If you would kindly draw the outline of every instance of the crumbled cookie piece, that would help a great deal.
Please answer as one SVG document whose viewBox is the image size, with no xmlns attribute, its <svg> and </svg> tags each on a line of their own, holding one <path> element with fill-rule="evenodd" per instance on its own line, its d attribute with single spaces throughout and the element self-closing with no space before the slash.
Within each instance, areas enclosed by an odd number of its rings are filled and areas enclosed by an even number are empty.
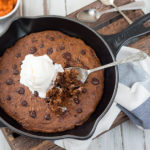
<svg viewBox="0 0 150 150">
<path fill-rule="evenodd" d="M 80 92 L 82 92 L 83 88 L 83 83 L 77 79 L 78 72 L 73 69 L 71 70 L 66 70 L 62 73 L 58 73 L 56 80 L 54 84 L 54 87 L 48 91 L 46 97 L 47 95 L 47 101 L 49 102 L 51 110 L 59 114 L 61 114 L 61 112 L 65 112 L 63 108 L 67 108 L 67 106 L 73 103 L 79 104 L 79 100 L 78 95 L 79 97 Z"/>
</svg>

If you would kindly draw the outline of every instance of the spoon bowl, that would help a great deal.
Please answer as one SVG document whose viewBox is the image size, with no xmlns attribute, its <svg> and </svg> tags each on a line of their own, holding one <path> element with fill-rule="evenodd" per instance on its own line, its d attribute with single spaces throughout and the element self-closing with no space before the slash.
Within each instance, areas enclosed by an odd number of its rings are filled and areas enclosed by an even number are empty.
<svg viewBox="0 0 150 150">
<path fill-rule="evenodd" d="M 78 20 L 85 22 L 95 22 L 100 19 L 101 16 L 106 13 L 118 11 L 114 8 L 102 11 L 98 11 L 98 10 L 93 8 L 91 9 L 84 10 L 78 13 L 77 14 L 76 16 Z M 138 1 L 134 2 L 117 7 L 121 10 L 130 10 L 143 9 L 141 8 L 145 7 L 145 3 L 142 1 Z"/>
<path fill-rule="evenodd" d="M 97 16 L 97 10 L 95 9 L 88 9 L 83 11 L 82 11 L 78 13 L 76 17 L 77 17 L 77 19 L 82 21 L 89 22 L 93 22 L 97 21 L 100 17 L 102 15 Z"/>
</svg>

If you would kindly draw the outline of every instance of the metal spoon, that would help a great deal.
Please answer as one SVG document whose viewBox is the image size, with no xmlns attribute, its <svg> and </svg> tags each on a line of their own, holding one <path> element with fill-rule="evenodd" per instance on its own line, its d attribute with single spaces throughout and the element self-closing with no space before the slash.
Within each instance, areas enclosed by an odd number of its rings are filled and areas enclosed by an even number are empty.
<svg viewBox="0 0 150 150">
<path fill-rule="evenodd" d="M 129 24 L 132 24 L 133 23 L 132 20 L 129 19 L 118 7 L 114 4 L 114 0 L 99 0 L 105 5 L 111 5 L 124 17 Z"/>
<path fill-rule="evenodd" d="M 97 71 L 107 68 L 121 64 L 135 61 L 139 61 L 145 59 L 147 56 L 147 54 L 143 52 L 139 52 L 137 53 L 132 55 L 126 58 L 122 59 L 121 60 L 110 63 L 103 66 L 98 67 L 93 69 L 87 70 L 86 70 L 82 68 L 77 67 L 73 67 L 65 68 L 68 70 L 75 69 L 78 73 L 77 77 L 79 81 L 80 80 L 83 84 L 85 82 L 89 74 L 94 72 Z"/>
<path fill-rule="evenodd" d="M 99 11 L 96 9 L 89 9 L 82 11 L 78 13 L 77 14 L 76 16 L 78 20 L 86 22 L 94 22 L 98 20 L 98 18 L 99 20 L 101 16 L 106 13 L 117 11 L 114 7 L 113 9 L 103 10 L 105 11 Z M 142 9 L 145 5 L 144 1 L 135 1 L 137 2 L 128 3 L 130 4 L 123 5 L 118 8 L 121 10 L 131 10 Z"/>
</svg>

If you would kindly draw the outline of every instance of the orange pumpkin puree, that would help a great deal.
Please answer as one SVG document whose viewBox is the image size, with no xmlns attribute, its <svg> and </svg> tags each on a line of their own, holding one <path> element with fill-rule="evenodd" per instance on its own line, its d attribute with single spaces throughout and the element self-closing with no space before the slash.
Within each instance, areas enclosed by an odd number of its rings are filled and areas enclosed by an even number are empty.
<svg viewBox="0 0 150 150">
<path fill-rule="evenodd" d="M 0 0 L 0 16 L 5 16 L 7 14 L 12 11 L 16 4 L 17 0 Z"/>
</svg>

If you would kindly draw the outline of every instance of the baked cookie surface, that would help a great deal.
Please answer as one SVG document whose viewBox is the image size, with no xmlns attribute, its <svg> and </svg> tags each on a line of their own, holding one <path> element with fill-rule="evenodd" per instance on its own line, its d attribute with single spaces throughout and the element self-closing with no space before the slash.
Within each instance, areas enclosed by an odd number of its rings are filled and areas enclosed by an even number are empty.
<svg viewBox="0 0 150 150">
<path fill-rule="evenodd" d="M 53 132 L 59 132 L 74 128 L 75 126 L 82 125 L 90 116 L 95 110 L 101 98 L 103 93 L 104 83 L 104 72 L 100 71 L 90 74 L 84 86 L 84 90 L 77 95 L 76 99 L 72 99 L 72 103 L 68 107 L 66 112 L 60 115 L 57 114 L 51 110 L 46 100 L 39 97 L 35 94 L 35 95 L 25 86 L 20 83 L 20 77 L 21 65 L 26 55 L 31 54 L 36 56 L 40 56 L 46 54 L 52 59 L 55 63 L 60 64 L 65 68 L 72 66 L 75 66 L 87 69 L 91 69 L 97 67 L 101 65 L 99 60 L 96 55 L 93 49 L 87 45 L 80 39 L 66 35 L 58 31 L 44 31 L 42 32 L 33 33 L 24 37 L 16 42 L 15 45 L 7 49 L 4 54 L 0 59 L 0 105 L 6 113 L 22 125 L 25 129 L 33 131 L 46 132 L 50 133 Z"/>
</svg>

